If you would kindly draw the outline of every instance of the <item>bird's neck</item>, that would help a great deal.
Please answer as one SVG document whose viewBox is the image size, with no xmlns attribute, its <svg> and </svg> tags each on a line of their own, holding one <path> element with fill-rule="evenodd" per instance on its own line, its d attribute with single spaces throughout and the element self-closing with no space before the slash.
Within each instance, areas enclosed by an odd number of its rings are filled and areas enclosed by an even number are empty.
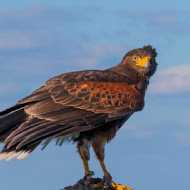
<svg viewBox="0 0 190 190">
<path fill-rule="evenodd" d="M 130 80 L 130 84 L 136 89 L 144 95 L 146 90 L 149 83 L 149 78 L 146 74 L 145 72 L 141 72 L 139 75 L 139 72 L 135 71 L 136 70 L 130 67 L 125 66 L 121 64 L 119 64 L 109 69 L 110 70 L 114 70 L 112 71 L 119 73 L 117 74 L 122 75 L 126 77 Z"/>
</svg>

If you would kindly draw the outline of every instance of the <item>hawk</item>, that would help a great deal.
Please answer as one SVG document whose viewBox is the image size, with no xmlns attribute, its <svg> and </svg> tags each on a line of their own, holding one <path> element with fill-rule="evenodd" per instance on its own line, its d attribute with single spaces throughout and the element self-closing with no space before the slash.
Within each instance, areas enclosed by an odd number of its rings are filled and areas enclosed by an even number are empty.
<svg viewBox="0 0 190 190">
<path fill-rule="evenodd" d="M 84 164 L 85 173 L 84 182 L 90 181 L 93 172 L 89 170 L 88 162 L 90 158 L 89 148 L 92 147 L 101 166 L 104 174 L 101 184 L 113 187 L 112 178 L 104 163 L 104 150 L 105 144 L 111 141 L 115 136 L 117 132 L 121 127 L 129 118 L 132 114 L 143 109 L 145 93 L 151 77 L 155 72 L 157 67 L 156 58 L 157 54 L 155 49 L 150 45 L 130 51 L 125 55 L 120 63 L 112 67 L 105 70 L 89 70 L 66 73 L 52 78 L 45 83 L 45 85 L 36 90 L 12 107 L 0 112 L 0 141 L 5 145 L 0 153 L 0 160 L 23 159 L 29 155 L 39 144 L 43 142 L 43 149 L 47 146 L 49 142 L 56 138 L 56 144 L 61 145 L 67 141 L 72 141 L 76 143 L 78 151 Z"/>
</svg>

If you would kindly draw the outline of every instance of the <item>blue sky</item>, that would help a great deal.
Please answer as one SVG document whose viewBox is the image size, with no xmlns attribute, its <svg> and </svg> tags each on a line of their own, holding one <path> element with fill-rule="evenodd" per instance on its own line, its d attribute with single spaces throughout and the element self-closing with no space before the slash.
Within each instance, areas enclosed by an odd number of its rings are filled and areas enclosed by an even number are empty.
<svg viewBox="0 0 190 190">
<path fill-rule="evenodd" d="M 174 1 L 170 0 L 166 1 L 161 0 L 156 2 L 148 0 L 140 1 L 135 0 L 103 1 L 50 1 L 28 0 L 14 1 L 1 1 L 0 11 L 0 110 L 7 108 L 39 87 L 49 78 L 59 74 L 75 70 L 92 69 L 102 69 L 110 67 L 119 62 L 127 51 L 149 44 L 153 45 L 158 51 L 157 61 L 159 65 L 156 75 L 152 79 L 146 95 L 146 105 L 143 111 L 133 115 L 118 133 L 116 137 L 106 148 L 106 164 L 115 181 L 129 186 L 137 190 L 186 189 L 190 186 L 189 176 L 190 172 L 190 112 L 189 108 L 190 102 L 190 66 L 189 55 L 190 33 L 190 0 Z M 84 175 L 82 163 L 74 145 L 68 144 L 58 148 L 52 143 L 43 151 L 38 148 L 26 159 L 22 161 L 15 160 L 8 162 L 0 161 L 0 171 L 1 190 L 17 189 L 22 190 L 44 189 L 48 190 L 57 189 L 73 184 Z M 103 175 L 98 162 L 92 153 L 90 165 L 99 178 Z"/>
</svg>

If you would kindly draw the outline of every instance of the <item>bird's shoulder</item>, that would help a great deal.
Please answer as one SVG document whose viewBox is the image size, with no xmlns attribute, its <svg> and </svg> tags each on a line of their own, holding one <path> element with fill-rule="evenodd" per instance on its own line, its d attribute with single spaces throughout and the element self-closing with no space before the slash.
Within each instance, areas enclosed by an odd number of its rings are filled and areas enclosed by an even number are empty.
<svg viewBox="0 0 190 190">
<path fill-rule="evenodd" d="M 133 83 L 132 82 L 129 78 L 118 73 L 110 70 L 85 70 L 83 71 L 78 71 L 66 73 L 54 77 L 50 79 L 46 82 L 46 85 L 54 85 L 62 83 L 78 83 L 83 81 L 100 82 L 125 82 L 129 84 Z"/>
</svg>

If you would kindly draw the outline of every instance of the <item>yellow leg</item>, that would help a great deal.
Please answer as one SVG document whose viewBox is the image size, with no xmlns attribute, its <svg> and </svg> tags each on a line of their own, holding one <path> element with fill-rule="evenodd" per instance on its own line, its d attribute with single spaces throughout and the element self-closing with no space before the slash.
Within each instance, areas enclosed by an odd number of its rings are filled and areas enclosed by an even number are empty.
<svg viewBox="0 0 190 190">
<path fill-rule="evenodd" d="M 84 154 L 82 146 L 78 146 L 78 149 L 83 162 L 84 167 L 85 171 L 85 175 L 83 180 L 84 180 L 85 185 L 89 185 L 90 183 L 91 176 L 95 173 L 91 172 L 90 172 L 87 158 L 86 157 Z"/>
<path fill-rule="evenodd" d="M 83 159 L 82 158 L 85 171 L 85 174 L 88 175 L 89 173 L 89 168 L 88 161 L 87 161 Z"/>
<path fill-rule="evenodd" d="M 104 179 L 103 180 L 104 182 L 109 181 L 111 182 L 111 187 L 116 190 L 132 190 L 132 189 L 126 186 L 114 183 L 112 180 L 112 178 L 110 174 L 109 174 L 103 161 L 99 159 L 100 164 L 104 173 Z M 105 188 L 106 188 L 108 187 L 102 186 Z"/>
<path fill-rule="evenodd" d="M 103 189 L 107 189 L 124 190 L 132 190 L 132 189 L 126 186 L 114 183 L 112 180 L 112 177 L 107 170 L 103 160 L 104 160 L 104 145 L 106 142 L 106 141 L 103 134 L 103 136 L 99 135 L 98 137 L 99 137 L 98 139 L 94 139 L 92 146 L 96 155 L 98 159 L 102 169 L 104 173 L 104 176 L 100 183 L 93 184 L 93 187 L 98 187 L 96 188 L 102 187 Z"/>
<path fill-rule="evenodd" d="M 83 163 L 85 171 L 85 175 L 88 175 L 90 171 L 89 172 L 89 167 L 88 162 L 85 158 L 83 151 L 81 146 L 79 146 L 79 152 L 81 156 Z"/>
<path fill-rule="evenodd" d="M 109 174 L 104 163 L 105 162 L 99 159 L 100 164 L 104 173 L 104 178 L 107 180 L 111 181 L 112 179 L 111 175 Z"/>
</svg>

